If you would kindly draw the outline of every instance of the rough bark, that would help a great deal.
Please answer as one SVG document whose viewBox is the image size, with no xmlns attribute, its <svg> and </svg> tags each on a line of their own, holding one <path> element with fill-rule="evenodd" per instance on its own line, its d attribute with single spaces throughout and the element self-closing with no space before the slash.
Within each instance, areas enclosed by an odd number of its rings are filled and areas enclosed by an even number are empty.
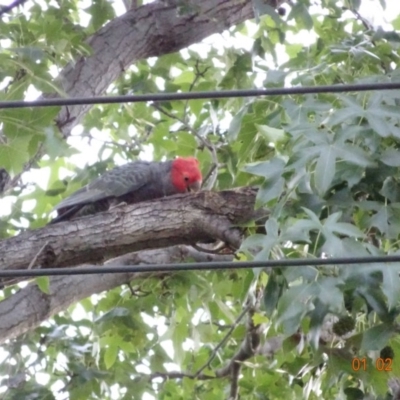
<svg viewBox="0 0 400 400">
<path fill-rule="evenodd" d="M 0 344 L 36 328 L 44 321 L 59 312 L 66 309 L 72 304 L 93 294 L 102 292 L 123 284 L 149 276 L 165 276 L 165 273 L 121 273 L 117 274 L 100 274 L 83 276 L 79 275 L 73 276 L 53 277 L 49 278 L 49 294 L 42 292 L 34 282 L 4 300 L 0 302 Z M 130 254 L 111 260 L 105 265 L 109 266 L 128 265 L 164 264 L 183 261 L 187 258 L 196 261 L 229 261 L 233 256 L 221 255 L 212 255 L 199 252 L 192 248 L 185 246 L 175 246 L 169 248 L 154 250 L 147 250 Z M 81 265 L 86 267 L 90 265 Z"/>
<path fill-rule="evenodd" d="M 40 229 L 25 232 L 19 235 L 0 242 L 0 270 L 25 269 L 39 267 L 69 267 L 85 263 L 96 263 L 134 251 L 183 244 L 190 244 L 211 239 L 221 240 L 236 248 L 240 247 L 241 237 L 239 230 L 233 229 L 235 225 L 251 219 L 254 215 L 254 207 L 256 190 L 251 188 L 237 188 L 239 189 L 219 192 L 209 192 L 205 191 L 194 194 L 172 196 L 149 202 L 140 203 L 129 206 L 117 208 L 107 212 L 45 227 Z"/>
</svg>

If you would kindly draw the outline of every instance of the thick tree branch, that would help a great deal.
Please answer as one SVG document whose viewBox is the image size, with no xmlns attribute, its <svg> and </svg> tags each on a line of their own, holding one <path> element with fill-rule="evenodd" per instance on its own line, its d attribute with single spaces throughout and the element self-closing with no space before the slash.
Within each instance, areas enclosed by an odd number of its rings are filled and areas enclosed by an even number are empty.
<svg viewBox="0 0 400 400">
<path fill-rule="evenodd" d="M 144 277 L 165 275 L 165 273 L 120 273 L 116 274 L 79 275 L 73 276 L 53 277 L 49 278 L 49 294 L 43 293 L 36 284 L 32 283 L 4 300 L 0 302 L 0 343 L 4 343 L 7 339 L 11 339 L 38 327 L 44 321 L 59 312 L 66 309 L 72 304 L 95 293 L 99 293 Z M 125 255 L 109 261 L 106 266 L 153 264 L 158 263 L 163 264 L 183 261 L 189 257 L 197 262 L 212 261 L 226 261 L 231 260 L 233 256 L 221 255 L 210 255 L 199 252 L 192 248 L 185 246 L 176 246 L 163 249 L 142 251 Z"/>
<path fill-rule="evenodd" d="M 251 188 L 237 188 L 239 189 L 219 192 L 209 192 L 205 191 L 194 194 L 172 196 L 153 201 L 117 208 L 105 213 L 47 226 L 33 231 L 28 231 L 14 237 L 0 241 L 0 270 L 27 269 L 36 256 L 37 260 L 31 268 L 62 267 L 78 265 L 84 263 L 96 263 L 134 251 L 183 244 L 190 244 L 211 239 L 223 241 L 233 248 L 239 248 L 241 241 L 241 233 L 235 226 L 251 219 L 254 215 L 254 207 L 256 190 Z"/>
</svg>

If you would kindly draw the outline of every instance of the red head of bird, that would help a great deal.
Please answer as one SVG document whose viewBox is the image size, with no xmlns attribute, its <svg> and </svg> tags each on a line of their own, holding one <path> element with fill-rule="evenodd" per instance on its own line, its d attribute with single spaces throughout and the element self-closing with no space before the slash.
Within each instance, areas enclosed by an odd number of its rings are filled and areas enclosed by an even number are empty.
<svg viewBox="0 0 400 400">
<path fill-rule="evenodd" d="M 200 190 L 202 182 L 202 176 L 201 172 L 199 168 L 199 162 L 196 158 L 192 157 L 183 158 L 179 157 L 172 162 L 171 171 L 171 180 L 176 189 L 180 192 L 196 191 Z"/>
</svg>

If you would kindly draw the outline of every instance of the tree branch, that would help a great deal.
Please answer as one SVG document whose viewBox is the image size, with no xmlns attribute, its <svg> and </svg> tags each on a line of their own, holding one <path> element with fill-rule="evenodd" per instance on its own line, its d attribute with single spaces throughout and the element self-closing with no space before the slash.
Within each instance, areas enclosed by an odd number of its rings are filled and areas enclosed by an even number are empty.
<svg viewBox="0 0 400 400">
<path fill-rule="evenodd" d="M 256 190 L 251 188 L 237 188 L 239 189 L 217 192 L 199 192 L 195 194 L 178 195 L 117 208 L 107 212 L 52 225 L 36 230 L 24 232 L 17 236 L 0 241 L 0 270 L 26 269 L 37 254 L 36 268 L 73 266 L 85 263 L 96 263 L 134 251 L 183 244 L 190 244 L 211 239 L 223 241 L 233 248 L 239 248 L 241 241 L 241 232 L 234 227 L 253 218 Z M 48 245 L 41 249 L 47 241 Z"/>
<path fill-rule="evenodd" d="M 108 274 L 63 276 L 49 277 L 49 294 L 43 293 L 34 282 L 4 300 L 0 302 L 0 344 L 38 327 L 42 322 L 73 304 L 95 293 L 99 293 L 144 277 L 154 277 L 165 276 L 165 273 L 121 273 L 117 274 Z M 157 263 L 164 264 L 183 261 L 189 257 L 197 262 L 212 261 L 229 261 L 233 257 L 225 255 L 210 255 L 201 253 L 188 246 L 176 246 L 163 249 L 149 250 L 128 254 L 109 261 L 105 265 L 109 266 L 130 265 L 142 265 Z M 86 267 L 91 265 L 81 265 Z"/>
</svg>

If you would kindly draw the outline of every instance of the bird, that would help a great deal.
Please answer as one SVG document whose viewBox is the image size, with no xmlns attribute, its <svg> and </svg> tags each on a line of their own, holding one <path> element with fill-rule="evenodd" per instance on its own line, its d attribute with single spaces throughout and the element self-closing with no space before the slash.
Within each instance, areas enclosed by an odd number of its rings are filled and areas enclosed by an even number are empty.
<svg viewBox="0 0 400 400">
<path fill-rule="evenodd" d="M 49 225 L 108 210 L 122 203 L 131 204 L 168 196 L 201 190 L 202 176 L 198 160 L 193 157 L 177 157 L 177 159 L 159 162 L 134 161 L 108 171 L 57 204 L 53 211 L 57 211 L 57 216 L 51 220 Z"/>
</svg>

